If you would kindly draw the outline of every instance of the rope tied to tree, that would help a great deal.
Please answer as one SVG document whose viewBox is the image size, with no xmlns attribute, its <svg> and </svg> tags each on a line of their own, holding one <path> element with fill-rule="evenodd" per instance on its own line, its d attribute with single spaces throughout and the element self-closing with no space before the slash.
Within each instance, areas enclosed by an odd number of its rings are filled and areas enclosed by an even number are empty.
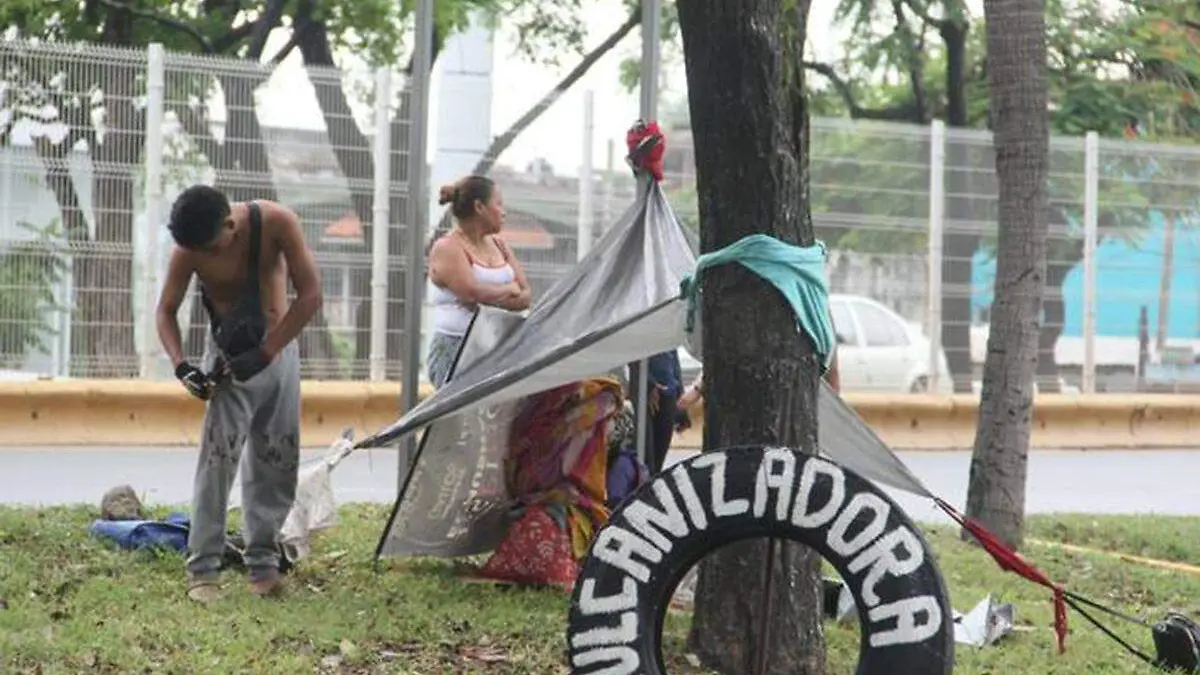
<svg viewBox="0 0 1200 675">
<path fill-rule="evenodd" d="M 784 296 L 796 317 L 797 327 L 809 337 L 825 371 L 831 366 L 836 341 L 829 308 L 828 280 L 826 272 L 827 248 L 821 240 L 808 247 L 789 244 L 765 234 L 754 234 L 743 238 L 726 247 L 700 256 L 697 261 L 695 272 L 681 282 L 681 295 L 687 302 L 686 324 L 685 329 L 689 337 L 694 333 L 696 312 L 702 274 L 709 268 L 730 263 L 740 264 L 773 286 Z"/>
</svg>

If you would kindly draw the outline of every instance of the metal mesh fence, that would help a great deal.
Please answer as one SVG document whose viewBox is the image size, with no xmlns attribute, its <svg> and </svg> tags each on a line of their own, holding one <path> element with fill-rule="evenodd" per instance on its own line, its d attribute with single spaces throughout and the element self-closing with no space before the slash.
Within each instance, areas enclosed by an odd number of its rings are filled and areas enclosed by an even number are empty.
<svg viewBox="0 0 1200 675">
<path fill-rule="evenodd" d="M 133 285 L 135 266 L 136 230 L 142 229 L 141 158 L 145 135 L 145 52 L 88 46 L 34 45 L 10 41 L 0 45 L 3 110 L 3 170 L 0 275 L 0 352 L 7 370 L 52 375 L 119 377 L 136 375 L 138 358 Z"/>
<path fill-rule="evenodd" d="M 1197 390 L 1200 380 L 1195 371 L 1200 340 L 1200 246 L 1197 234 L 1197 201 L 1200 196 L 1200 149 L 1127 141 L 1102 141 L 1099 148 L 1099 242 L 1096 253 L 1096 328 L 1098 384 L 1110 390 L 1140 389 L 1166 391 Z"/>
<path fill-rule="evenodd" d="M 7 377 L 169 377 L 151 316 L 172 244 L 165 225 L 172 200 L 189 184 L 215 184 L 234 200 L 273 199 L 298 212 L 320 268 L 325 303 L 301 340 L 305 378 L 368 378 L 374 333 L 386 378 L 399 379 L 404 362 L 405 267 L 407 260 L 409 110 L 406 79 L 393 76 L 383 117 L 373 110 L 376 84 L 334 68 L 306 68 L 299 79 L 282 82 L 280 70 L 242 60 L 167 53 L 160 62 L 146 50 L 6 42 L 0 49 L 0 373 Z M 925 126 L 818 119 L 811 121 L 812 212 L 819 237 L 829 245 L 835 321 L 860 376 L 849 377 L 852 389 L 978 391 L 995 286 L 997 188 L 990 134 L 959 129 L 936 134 Z M 1041 391 L 1080 388 L 1086 367 L 1085 267 L 1095 271 L 1094 368 L 1097 391 L 1182 390 L 1198 387 L 1196 348 L 1200 345 L 1200 253 L 1195 200 L 1200 150 L 1121 140 L 1103 141 L 1091 173 L 1084 138 L 1055 137 L 1051 143 L 1049 241 L 1037 382 Z M 526 268 L 536 293 L 543 292 L 577 261 L 582 237 L 599 237 L 633 201 L 635 190 L 619 129 L 597 127 L 612 150 L 579 173 L 536 159 L 523 166 L 504 165 L 478 150 L 504 195 L 508 221 L 504 235 Z M 666 160 L 666 192 L 684 224 L 698 232 L 694 156 L 687 131 L 669 130 Z M 192 288 L 179 315 L 188 355 L 200 351 L 208 320 Z M 376 314 L 371 305 L 376 224 L 385 228 L 386 270 L 374 283 L 386 286 L 384 310 Z M 294 105 L 310 107 L 316 122 L 300 125 L 263 110 Z M 1085 265 L 1084 234 L 1090 213 L 1098 224 L 1096 254 Z M 432 221 L 446 227 L 441 208 L 432 210 Z M 930 246 L 931 227 L 942 246 Z M 1099 198 L 1085 200 L 1091 185 Z"/>
<path fill-rule="evenodd" d="M 261 110 L 274 71 L 254 63 L 171 53 L 167 58 L 165 107 L 171 131 L 165 146 L 168 183 L 164 204 L 193 182 L 211 183 L 237 202 L 261 199 L 281 202 L 298 214 L 321 274 L 325 303 L 300 339 L 304 377 L 318 379 L 367 378 L 369 364 L 371 249 L 375 214 L 373 136 L 371 102 L 356 94 L 347 75 L 335 68 L 307 67 L 305 84 L 289 87 L 288 98 L 319 110 L 321 122 L 317 129 L 266 125 Z M 406 202 L 408 123 L 403 79 L 394 89 L 390 129 L 389 174 L 388 227 L 388 260 L 390 297 L 386 329 L 389 375 L 398 377 L 402 361 L 404 261 L 403 249 Z M 186 349 L 194 357 L 202 348 L 207 320 L 193 288 L 187 310 Z"/>
</svg>

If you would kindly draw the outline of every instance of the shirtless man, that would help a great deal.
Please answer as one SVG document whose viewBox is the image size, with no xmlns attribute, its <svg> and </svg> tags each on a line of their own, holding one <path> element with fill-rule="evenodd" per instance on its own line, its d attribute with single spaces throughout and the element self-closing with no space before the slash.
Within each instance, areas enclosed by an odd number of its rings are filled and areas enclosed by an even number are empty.
<svg viewBox="0 0 1200 675">
<path fill-rule="evenodd" d="M 219 597 L 219 576 L 225 545 L 228 496 L 245 446 L 248 450 L 242 478 L 246 562 L 251 592 L 265 597 L 282 591 L 276 536 L 294 502 L 299 458 L 300 373 L 297 337 L 322 303 L 320 282 L 313 255 L 305 242 L 297 216 L 287 208 L 269 201 L 230 204 L 221 191 L 200 184 L 184 191 L 173 204 L 169 225 L 175 244 L 157 310 L 157 330 L 166 353 L 175 367 L 176 376 L 193 396 L 208 402 L 195 481 L 187 561 L 188 597 L 201 603 Z M 185 361 L 177 314 L 193 274 L 197 275 L 211 323 L 201 368 Z M 298 296 L 288 306 L 287 281 L 289 276 Z"/>
</svg>

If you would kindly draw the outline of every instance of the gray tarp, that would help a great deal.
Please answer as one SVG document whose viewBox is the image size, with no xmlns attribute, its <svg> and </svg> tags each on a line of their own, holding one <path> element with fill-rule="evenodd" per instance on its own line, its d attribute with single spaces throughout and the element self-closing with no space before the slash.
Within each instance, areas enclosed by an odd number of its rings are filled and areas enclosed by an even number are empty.
<svg viewBox="0 0 1200 675">
<path fill-rule="evenodd" d="M 471 325 L 451 381 L 392 425 L 359 443 L 357 447 L 378 447 L 425 428 L 410 477 L 398 497 L 376 554 L 380 556 L 429 555 L 451 557 L 490 551 L 505 534 L 505 517 L 511 501 L 504 488 L 503 464 L 509 427 L 527 396 L 584 378 L 599 375 L 684 344 L 686 303 L 680 298 L 680 282 L 694 271 L 696 258 L 691 244 L 657 183 L 614 224 L 583 261 L 535 302 L 526 317 L 490 308 L 480 309 Z M 851 470 L 892 487 L 928 496 L 927 490 L 839 397 L 826 387 L 820 399 L 820 445 L 825 453 Z"/>
</svg>

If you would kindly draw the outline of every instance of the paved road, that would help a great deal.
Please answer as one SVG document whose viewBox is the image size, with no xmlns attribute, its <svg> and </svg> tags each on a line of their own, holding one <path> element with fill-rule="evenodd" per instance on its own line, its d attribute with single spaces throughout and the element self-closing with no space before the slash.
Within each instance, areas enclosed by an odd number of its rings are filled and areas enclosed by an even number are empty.
<svg viewBox="0 0 1200 675">
<path fill-rule="evenodd" d="M 1031 455 L 1027 505 L 1030 512 L 1153 513 L 1200 516 L 1200 498 L 1196 498 L 1195 482 L 1200 474 L 1200 451 L 1169 450 L 1124 452 L 1036 451 Z M 0 449 L 0 504 L 62 504 L 83 502 L 95 504 L 107 488 L 124 483 L 132 485 L 148 503 L 182 505 L 189 501 L 196 451 L 182 448 L 123 449 L 100 447 L 71 447 L 34 450 Z M 357 501 L 388 502 L 394 498 L 397 478 L 396 451 L 377 450 L 350 455 L 332 474 L 338 503 Z M 968 452 L 900 452 L 901 457 L 933 492 L 960 507 L 965 499 L 969 460 Z M 923 521 L 945 520 L 929 501 L 892 491 L 913 518 Z M 305 451 L 307 458 L 319 457 L 323 449 Z M 684 459 L 689 453 L 673 453 L 672 461 Z"/>
</svg>

